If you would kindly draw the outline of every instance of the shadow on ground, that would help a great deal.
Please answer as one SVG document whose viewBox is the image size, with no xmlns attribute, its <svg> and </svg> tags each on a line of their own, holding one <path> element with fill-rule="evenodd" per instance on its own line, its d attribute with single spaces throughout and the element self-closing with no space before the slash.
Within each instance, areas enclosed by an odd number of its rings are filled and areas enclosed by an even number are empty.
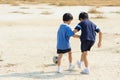
<svg viewBox="0 0 120 80">
<path fill-rule="evenodd" d="M 0 77 L 7 77 L 5 78 L 10 77 L 18 77 L 21 78 L 19 77 L 23 78 L 27 78 L 40 79 L 52 79 L 57 78 L 64 77 L 64 74 L 59 74 L 55 72 L 46 72 L 40 71 L 42 72 L 37 72 L 23 73 L 15 73 L 4 75 L 0 75 Z"/>
<path fill-rule="evenodd" d="M 39 79 L 48 79 L 46 80 L 51 79 L 55 79 L 64 77 L 65 75 L 69 75 L 67 76 L 72 75 L 81 75 L 79 74 L 74 73 L 78 71 L 76 70 L 71 70 L 73 71 L 65 70 L 64 69 L 63 73 L 57 73 L 56 71 L 52 71 L 46 72 L 45 71 L 37 72 L 38 71 L 34 72 L 22 73 L 9 73 L 11 74 L 0 75 L 0 78 L 7 78 L 11 77 L 20 78 L 26 78 Z M 55 66 L 55 64 L 46 64 L 45 66 L 49 67 L 47 66 L 51 67 L 49 66 Z"/>
</svg>

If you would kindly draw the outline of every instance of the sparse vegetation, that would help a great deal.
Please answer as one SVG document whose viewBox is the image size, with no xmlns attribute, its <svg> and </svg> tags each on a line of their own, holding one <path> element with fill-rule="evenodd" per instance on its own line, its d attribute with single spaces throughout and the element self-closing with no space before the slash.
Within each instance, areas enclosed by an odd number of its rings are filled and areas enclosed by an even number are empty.
<svg viewBox="0 0 120 80">
<path fill-rule="evenodd" d="M 29 13 L 17 11 L 14 11 L 9 13 L 15 13 L 26 14 L 31 14 Z"/>
<path fill-rule="evenodd" d="M 97 11 L 96 8 L 93 8 L 89 10 L 88 13 L 98 14 L 99 12 L 99 14 L 103 12 L 101 12 Z"/>
<path fill-rule="evenodd" d="M 62 6 L 67 5 L 71 5 L 69 6 L 74 5 L 87 5 L 100 6 L 106 5 L 107 6 L 120 6 L 120 0 L 96 0 L 98 1 L 94 0 L 0 0 L 0 3 L 14 4 L 15 5 L 21 3 L 38 3 L 36 4 L 42 3 L 46 3 L 54 5 Z"/>
<path fill-rule="evenodd" d="M 103 16 L 103 14 L 99 14 L 94 17 L 90 17 L 93 19 L 103 19 L 107 17 Z"/>
<path fill-rule="evenodd" d="M 97 15 L 95 17 L 91 17 L 91 18 L 96 19 L 101 19 L 106 17 L 103 16 L 103 12 L 97 11 L 97 8 L 93 8 L 89 10 L 88 13 L 95 14 Z"/>
<path fill-rule="evenodd" d="M 29 7 L 20 7 L 20 9 L 29 9 Z"/>
<path fill-rule="evenodd" d="M 53 13 L 48 11 L 44 11 L 40 14 L 47 15 L 49 15 Z"/>
<path fill-rule="evenodd" d="M 118 12 L 114 12 L 112 13 L 116 13 L 120 14 L 120 11 L 116 11 Z"/>
</svg>

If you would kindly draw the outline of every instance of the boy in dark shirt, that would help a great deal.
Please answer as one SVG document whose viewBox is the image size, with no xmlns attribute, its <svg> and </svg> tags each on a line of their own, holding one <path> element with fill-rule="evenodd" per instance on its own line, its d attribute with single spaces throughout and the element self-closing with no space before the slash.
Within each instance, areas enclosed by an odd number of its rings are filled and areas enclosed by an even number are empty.
<svg viewBox="0 0 120 80">
<path fill-rule="evenodd" d="M 82 61 L 83 61 L 86 68 L 80 73 L 86 74 L 89 74 L 88 63 L 87 57 L 88 51 L 90 51 L 91 48 L 95 42 L 96 35 L 96 31 L 99 35 L 98 47 L 101 47 L 102 36 L 102 32 L 101 31 L 94 23 L 90 21 L 87 13 L 85 12 L 81 12 L 79 15 L 79 19 L 81 22 L 76 26 L 74 31 L 75 33 L 79 31 L 80 30 L 81 30 L 81 34 L 80 38 L 81 42 L 81 51 L 82 53 L 80 61 L 77 62 L 79 68 L 80 66 L 81 68 Z"/>
</svg>

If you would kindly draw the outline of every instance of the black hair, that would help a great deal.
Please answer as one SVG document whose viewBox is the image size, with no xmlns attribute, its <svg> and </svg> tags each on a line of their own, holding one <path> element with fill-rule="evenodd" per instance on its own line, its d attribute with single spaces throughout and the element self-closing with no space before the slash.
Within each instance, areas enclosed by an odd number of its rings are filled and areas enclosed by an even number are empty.
<svg viewBox="0 0 120 80">
<path fill-rule="evenodd" d="M 63 16 L 63 21 L 66 21 L 73 20 L 73 17 L 71 13 L 65 13 Z"/>
<path fill-rule="evenodd" d="M 79 21 L 81 17 L 83 19 L 88 19 L 89 18 L 88 13 L 84 12 L 81 12 L 79 15 Z"/>
</svg>

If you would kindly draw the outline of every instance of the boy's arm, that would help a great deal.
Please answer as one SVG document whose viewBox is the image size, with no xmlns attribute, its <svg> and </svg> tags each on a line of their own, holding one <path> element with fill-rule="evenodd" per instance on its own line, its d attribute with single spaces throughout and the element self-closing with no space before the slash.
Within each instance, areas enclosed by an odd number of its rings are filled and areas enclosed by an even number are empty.
<svg viewBox="0 0 120 80">
<path fill-rule="evenodd" d="M 79 31 L 76 29 L 74 29 L 73 32 L 76 33 Z"/>
<path fill-rule="evenodd" d="M 77 25 L 73 31 L 74 33 L 74 36 L 72 37 L 76 38 L 80 38 L 80 35 L 75 34 L 76 33 L 81 29 L 81 26 L 79 25 Z"/>
<path fill-rule="evenodd" d="M 80 35 L 76 35 L 76 34 L 72 37 L 76 38 L 80 38 Z"/>
<path fill-rule="evenodd" d="M 73 32 L 75 33 L 79 32 L 79 31 L 81 28 L 80 24 L 79 24 L 74 28 Z"/>
<path fill-rule="evenodd" d="M 98 47 L 99 49 L 101 47 L 102 37 L 102 32 L 100 32 L 102 31 L 98 32 L 99 36 Z"/>
<path fill-rule="evenodd" d="M 73 30 L 74 34 L 73 38 L 74 37 L 75 38 L 80 38 L 80 35 L 75 34 L 76 33 L 79 31 L 76 29 Z"/>
</svg>

